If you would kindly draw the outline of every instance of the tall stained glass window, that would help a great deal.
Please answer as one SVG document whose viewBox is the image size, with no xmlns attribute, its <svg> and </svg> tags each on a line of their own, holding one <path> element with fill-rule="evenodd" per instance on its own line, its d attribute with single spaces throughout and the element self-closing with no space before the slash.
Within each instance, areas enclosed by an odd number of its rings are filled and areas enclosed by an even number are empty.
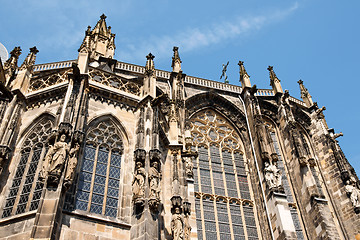
<svg viewBox="0 0 360 240">
<path fill-rule="evenodd" d="M 89 129 L 86 136 L 86 144 L 81 167 L 76 195 L 75 208 L 81 210 L 112 217 L 117 217 L 119 205 L 119 196 L 121 160 L 123 145 L 118 128 L 116 126 L 109 118 L 108 120 L 99 122 Z"/>
<path fill-rule="evenodd" d="M 191 118 L 193 143 L 198 153 L 197 161 L 194 164 L 194 183 L 196 200 L 195 201 L 196 216 L 198 239 L 258 239 L 258 235 L 256 225 L 253 204 L 250 195 L 248 176 L 245 165 L 242 146 L 239 135 L 224 117 L 212 110 L 205 110 L 196 114 Z"/>
<path fill-rule="evenodd" d="M 45 156 L 48 147 L 47 144 L 47 139 L 51 132 L 53 124 L 52 121 L 47 118 L 41 118 L 30 131 L 25 140 L 21 149 L 18 163 L 15 172 L 8 196 L 7 197 L 3 208 L 2 217 L 8 217 L 14 215 L 23 213 L 37 209 L 38 207 L 43 187 L 43 183 L 38 179 L 41 166 L 40 160 Z"/>
</svg>

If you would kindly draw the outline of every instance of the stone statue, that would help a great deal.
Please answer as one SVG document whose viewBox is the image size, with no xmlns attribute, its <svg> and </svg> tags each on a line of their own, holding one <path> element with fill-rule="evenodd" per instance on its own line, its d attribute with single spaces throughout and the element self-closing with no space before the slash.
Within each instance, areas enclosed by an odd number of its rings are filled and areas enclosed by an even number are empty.
<svg viewBox="0 0 360 240">
<path fill-rule="evenodd" d="M 277 167 L 277 166 L 268 162 L 265 162 L 265 166 L 264 170 L 265 178 L 267 184 L 270 190 L 282 188 L 281 177 L 281 172 Z"/>
<path fill-rule="evenodd" d="M 185 158 L 185 164 L 186 176 L 189 178 L 193 178 L 193 164 L 192 157 L 188 156 L 186 157 Z"/>
<path fill-rule="evenodd" d="M 69 151 L 69 146 L 65 141 L 66 137 L 63 133 L 60 137 L 59 141 L 54 144 L 49 146 L 49 149 L 44 159 L 43 158 L 43 163 L 42 168 L 40 172 L 40 181 L 44 181 L 47 176 L 51 176 L 50 182 L 55 184 L 59 179 L 68 153 Z"/>
<path fill-rule="evenodd" d="M 348 195 L 349 196 L 352 203 L 355 209 L 356 208 L 360 208 L 360 191 L 355 185 L 352 181 L 348 180 L 347 180 L 345 184 L 345 190 Z"/>
<path fill-rule="evenodd" d="M 190 240 L 191 229 L 192 229 L 189 222 L 189 218 L 187 215 L 184 219 L 184 226 L 185 224 L 184 231 L 184 240 Z"/>
<path fill-rule="evenodd" d="M 171 228 L 173 239 L 174 240 L 184 240 L 184 229 L 183 220 L 181 214 L 181 209 L 178 207 L 175 208 L 175 214 L 174 212 L 173 217 L 171 223 Z"/>
<path fill-rule="evenodd" d="M 136 162 L 136 166 L 133 183 L 132 185 L 133 189 L 133 199 L 136 204 L 141 203 L 141 205 L 144 201 L 145 192 L 144 191 L 144 187 L 146 176 L 146 172 L 142 162 Z"/>
<path fill-rule="evenodd" d="M 226 65 L 224 64 L 221 65 L 223 66 L 222 75 L 220 77 L 221 80 L 223 76 L 224 78 L 224 83 L 228 83 L 230 82 L 226 79 L 228 78 L 226 74 L 227 68 L 229 64 L 229 60 Z"/>
<path fill-rule="evenodd" d="M 159 200 L 159 195 L 160 189 L 159 182 L 161 177 L 161 173 L 159 173 L 159 163 L 156 161 L 155 161 L 150 164 L 152 165 L 149 170 L 149 175 L 150 191 L 149 198 L 151 199 L 155 199 Z"/>
<path fill-rule="evenodd" d="M 63 168 L 66 158 L 67 154 L 69 151 L 69 145 L 65 142 L 66 136 L 65 134 L 62 134 L 59 141 L 55 143 L 50 152 L 50 149 L 47 155 L 45 156 L 48 157 L 49 162 L 48 163 L 49 166 L 48 171 L 48 175 L 59 177 Z M 53 155 L 51 157 L 50 153 L 51 154 Z"/>
<path fill-rule="evenodd" d="M 69 159 L 65 175 L 65 181 L 64 185 L 67 187 L 68 187 L 72 184 L 74 177 L 75 170 L 78 162 L 78 154 L 80 146 L 78 143 L 75 143 L 75 146 L 70 150 L 69 155 Z"/>
</svg>

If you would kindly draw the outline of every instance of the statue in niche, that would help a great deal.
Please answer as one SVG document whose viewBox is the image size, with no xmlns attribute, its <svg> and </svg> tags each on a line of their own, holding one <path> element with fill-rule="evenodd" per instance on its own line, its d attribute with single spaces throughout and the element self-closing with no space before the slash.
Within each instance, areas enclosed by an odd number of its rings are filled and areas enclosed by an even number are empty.
<svg viewBox="0 0 360 240">
<path fill-rule="evenodd" d="M 75 143 L 75 146 L 70 150 L 69 155 L 69 159 L 65 175 L 65 181 L 64 183 L 65 187 L 69 187 L 72 184 L 74 177 L 75 170 L 78 162 L 78 154 L 80 147 L 79 143 Z"/>
<path fill-rule="evenodd" d="M 193 163 L 192 159 L 193 160 L 191 156 L 186 156 L 184 160 L 185 160 L 185 164 L 186 176 L 189 178 L 193 178 Z"/>
<path fill-rule="evenodd" d="M 48 176 L 48 181 L 49 185 L 56 187 L 62 172 L 63 168 L 67 155 L 69 151 L 69 147 L 68 143 L 65 142 L 66 138 L 66 134 L 62 134 L 60 137 L 59 141 L 57 141 L 54 145 L 50 146 L 48 151 L 43 161 L 43 164 L 42 169 L 40 173 L 40 179 L 43 180 Z"/>
<path fill-rule="evenodd" d="M 345 190 L 347 194 L 350 198 L 351 202 L 353 205 L 355 209 L 360 210 L 360 191 L 357 187 L 353 181 L 349 180 L 347 180 L 345 184 Z"/>
<path fill-rule="evenodd" d="M 135 171 L 133 183 L 132 185 L 133 189 L 133 199 L 136 205 L 137 204 L 143 205 L 144 201 L 145 192 L 144 191 L 144 187 L 146 176 L 146 172 L 142 162 L 136 162 L 136 166 Z"/>
<path fill-rule="evenodd" d="M 151 199 L 155 199 L 159 200 L 159 195 L 160 189 L 159 182 L 161 177 L 161 173 L 159 171 L 159 164 L 157 161 L 153 161 L 149 170 L 149 175 L 150 191 L 149 198 Z"/>
<path fill-rule="evenodd" d="M 267 184 L 270 190 L 281 191 L 282 189 L 281 177 L 281 172 L 277 167 L 275 164 L 270 164 L 269 162 L 265 162 L 265 166 L 264 170 L 265 178 Z"/>
<path fill-rule="evenodd" d="M 62 169 L 64 165 L 66 157 L 69 151 L 69 145 L 65 142 L 66 138 L 66 134 L 62 134 L 59 141 L 55 143 L 50 154 L 52 154 L 51 158 L 49 157 L 50 163 L 49 161 L 49 165 L 48 174 L 54 176 L 58 176 L 58 178 L 61 174 Z"/>
<path fill-rule="evenodd" d="M 176 208 L 175 206 L 173 217 L 171 223 L 171 227 L 172 235 L 174 240 L 184 240 L 184 229 L 183 220 L 181 214 L 181 208 L 177 206 Z"/>
</svg>

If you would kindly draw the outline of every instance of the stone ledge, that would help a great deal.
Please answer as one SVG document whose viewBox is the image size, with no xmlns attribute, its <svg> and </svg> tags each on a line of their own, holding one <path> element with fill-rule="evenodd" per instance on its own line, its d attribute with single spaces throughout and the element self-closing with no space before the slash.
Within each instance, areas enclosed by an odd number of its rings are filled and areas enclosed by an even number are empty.
<svg viewBox="0 0 360 240">
<path fill-rule="evenodd" d="M 24 220 L 29 219 L 33 217 L 35 217 L 37 210 L 34 210 L 32 211 L 20 214 L 15 215 L 1 219 L 0 220 L 0 226 L 7 224 Z"/>
<path fill-rule="evenodd" d="M 125 228 L 130 229 L 132 225 L 124 222 L 120 220 L 113 218 L 112 219 L 105 217 L 100 216 L 92 215 L 88 213 L 82 213 L 75 211 L 71 212 L 63 210 L 63 213 L 68 215 L 77 217 L 81 219 L 90 220 L 92 220 L 96 222 L 106 223 L 109 224 L 114 225 Z"/>
</svg>

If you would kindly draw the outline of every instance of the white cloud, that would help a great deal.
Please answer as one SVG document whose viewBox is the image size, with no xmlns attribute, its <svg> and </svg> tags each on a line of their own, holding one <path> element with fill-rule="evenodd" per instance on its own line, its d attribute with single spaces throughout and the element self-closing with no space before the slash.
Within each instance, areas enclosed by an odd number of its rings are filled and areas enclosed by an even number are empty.
<svg viewBox="0 0 360 240">
<path fill-rule="evenodd" d="M 121 46 L 123 50 L 118 50 L 117 55 L 124 59 L 131 60 L 138 60 L 143 59 L 146 54 L 150 51 L 159 59 L 160 58 L 167 57 L 173 46 L 179 46 L 182 53 L 192 51 L 201 48 L 222 43 L 227 40 L 241 38 L 249 34 L 254 31 L 258 31 L 266 25 L 277 21 L 281 21 L 298 8 L 298 4 L 296 3 L 289 8 L 271 12 L 267 14 L 244 17 L 236 17 L 231 21 L 227 21 L 215 24 L 206 28 L 192 28 L 184 30 L 174 35 L 152 36 L 148 40 L 129 44 Z"/>
</svg>

